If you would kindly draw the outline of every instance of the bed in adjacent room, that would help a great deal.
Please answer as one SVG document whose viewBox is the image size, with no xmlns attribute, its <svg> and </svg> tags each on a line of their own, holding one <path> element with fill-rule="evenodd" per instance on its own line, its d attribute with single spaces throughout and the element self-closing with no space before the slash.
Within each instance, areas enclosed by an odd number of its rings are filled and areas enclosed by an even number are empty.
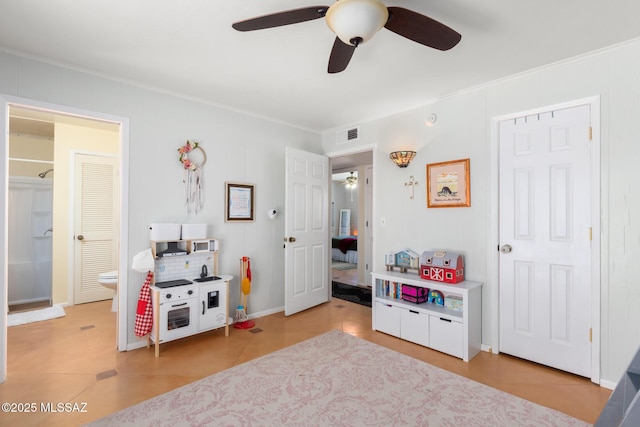
<svg viewBox="0 0 640 427">
<path fill-rule="evenodd" d="M 358 263 L 357 248 L 357 236 L 340 236 L 332 238 L 332 260 L 356 264 Z"/>
</svg>

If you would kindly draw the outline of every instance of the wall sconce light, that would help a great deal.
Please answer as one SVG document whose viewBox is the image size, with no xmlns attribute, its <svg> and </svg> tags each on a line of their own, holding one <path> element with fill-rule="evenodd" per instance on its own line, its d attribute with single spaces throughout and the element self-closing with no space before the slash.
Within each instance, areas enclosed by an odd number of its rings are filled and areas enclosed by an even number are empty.
<svg viewBox="0 0 640 427">
<path fill-rule="evenodd" d="M 390 159 L 399 167 L 403 168 L 407 167 L 416 155 L 416 151 L 398 151 L 390 153 Z"/>
</svg>

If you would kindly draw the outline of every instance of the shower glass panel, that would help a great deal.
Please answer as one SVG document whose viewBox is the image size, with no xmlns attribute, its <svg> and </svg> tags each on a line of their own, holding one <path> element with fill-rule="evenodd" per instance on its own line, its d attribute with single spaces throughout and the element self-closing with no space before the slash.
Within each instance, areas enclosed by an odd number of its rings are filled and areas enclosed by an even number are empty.
<svg viewBox="0 0 640 427">
<path fill-rule="evenodd" d="M 21 304 L 51 300 L 52 288 L 52 181 L 38 178 L 24 177 L 9 177 L 8 210 L 8 299 L 9 305 Z"/>
</svg>

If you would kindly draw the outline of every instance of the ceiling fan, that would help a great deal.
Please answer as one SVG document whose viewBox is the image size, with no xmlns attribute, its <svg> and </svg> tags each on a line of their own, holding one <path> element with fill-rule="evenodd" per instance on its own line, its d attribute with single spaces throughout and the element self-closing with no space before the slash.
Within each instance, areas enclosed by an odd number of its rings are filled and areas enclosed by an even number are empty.
<svg viewBox="0 0 640 427">
<path fill-rule="evenodd" d="M 345 185 L 345 188 L 349 189 L 351 194 L 351 200 L 353 203 L 353 191 L 357 186 L 357 180 L 358 182 L 357 176 L 354 176 L 354 172 L 352 171 L 349 176 L 345 177 L 347 178 L 342 182 L 342 185 Z"/>
<path fill-rule="evenodd" d="M 354 176 L 354 172 L 352 171 L 349 176 L 347 176 L 345 180 L 341 183 L 344 185 L 348 188 L 355 188 L 357 185 L 357 178 L 358 177 Z"/>
<path fill-rule="evenodd" d="M 232 27 L 239 31 L 250 31 L 271 28 L 304 22 L 324 17 L 329 27 L 337 36 L 330 55 L 328 67 L 328 73 L 337 73 L 346 69 L 357 46 L 368 41 L 382 27 L 423 45 L 443 51 L 453 48 L 461 39 L 461 35 L 447 26 L 433 19 L 413 11 L 399 7 L 386 7 L 381 0 L 338 0 L 331 6 L 313 6 L 279 12 L 234 23 Z"/>
</svg>

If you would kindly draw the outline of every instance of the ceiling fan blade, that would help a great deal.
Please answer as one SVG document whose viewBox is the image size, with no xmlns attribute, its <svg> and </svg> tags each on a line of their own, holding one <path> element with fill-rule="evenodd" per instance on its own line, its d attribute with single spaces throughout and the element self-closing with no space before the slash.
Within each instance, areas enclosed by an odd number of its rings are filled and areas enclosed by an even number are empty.
<svg viewBox="0 0 640 427">
<path fill-rule="evenodd" d="M 312 20 L 324 17 L 329 6 L 312 6 L 309 7 L 285 11 L 245 20 L 232 24 L 233 28 L 239 31 L 250 31 L 270 28 L 288 25 Z"/>
<path fill-rule="evenodd" d="M 461 35 L 457 32 L 449 27 L 433 19 L 413 11 L 399 7 L 388 7 L 389 14 L 389 18 L 384 27 L 389 30 L 411 40 L 429 47 L 444 51 L 453 48 L 461 39 Z"/>
<path fill-rule="evenodd" d="M 328 73 L 338 73 L 345 70 L 347 67 L 357 46 L 353 45 L 346 44 L 336 37 L 330 56 L 329 60 L 328 69 Z"/>
</svg>

